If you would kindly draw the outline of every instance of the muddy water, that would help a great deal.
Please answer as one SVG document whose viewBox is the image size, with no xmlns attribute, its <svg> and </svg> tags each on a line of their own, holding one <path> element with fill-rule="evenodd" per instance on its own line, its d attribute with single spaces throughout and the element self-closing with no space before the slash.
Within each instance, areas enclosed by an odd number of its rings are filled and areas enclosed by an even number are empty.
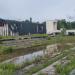
<svg viewBox="0 0 75 75">
<path fill-rule="evenodd" d="M 55 52 L 58 52 L 58 44 L 54 44 L 52 45 L 48 45 L 45 47 L 46 48 L 35 52 L 35 49 L 34 52 L 27 54 L 26 54 L 22 56 L 16 57 L 5 61 L 2 63 L 8 63 L 21 64 L 24 62 L 33 60 L 33 59 L 38 57 L 39 56 L 43 56 L 47 54 L 48 55 L 50 55 Z"/>
<path fill-rule="evenodd" d="M 32 59 L 39 57 L 37 56 L 42 56 L 46 55 L 51 57 L 54 53 L 55 54 L 62 52 L 59 50 L 64 50 L 65 47 L 68 47 L 74 44 L 69 43 L 65 44 L 56 44 L 44 46 L 43 48 L 35 48 L 33 51 L 33 47 L 31 50 L 27 50 L 27 53 L 25 50 L 25 53 L 22 49 L 21 52 L 24 54 L 10 59 L 3 62 L 1 63 L 7 63 L 20 64 L 25 63 L 23 62 L 34 60 Z M 17 53 L 18 53 L 18 52 L 17 51 Z M 20 53 L 20 52 L 19 51 L 19 53 Z"/>
</svg>

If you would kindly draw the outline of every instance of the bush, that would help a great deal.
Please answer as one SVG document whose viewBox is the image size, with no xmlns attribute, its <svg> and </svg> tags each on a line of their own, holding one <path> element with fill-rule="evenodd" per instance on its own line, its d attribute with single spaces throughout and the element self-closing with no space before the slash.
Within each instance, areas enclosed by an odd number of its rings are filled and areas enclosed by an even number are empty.
<svg viewBox="0 0 75 75">
<path fill-rule="evenodd" d="M 51 37 L 47 37 L 48 40 L 51 40 Z"/>
<path fill-rule="evenodd" d="M 6 54 L 11 53 L 13 52 L 13 48 L 11 47 L 3 47 L 2 49 L 2 53 Z"/>
<path fill-rule="evenodd" d="M 62 66 L 59 64 L 54 67 L 56 67 L 56 71 L 57 73 L 61 73 L 62 69 Z"/>
<path fill-rule="evenodd" d="M 13 73 L 15 70 L 16 66 L 13 64 L 0 64 L 0 75 L 13 75 Z"/>
<path fill-rule="evenodd" d="M 2 36 L 0 36 L 0 39 L 2 39 Z"/>
</svg>

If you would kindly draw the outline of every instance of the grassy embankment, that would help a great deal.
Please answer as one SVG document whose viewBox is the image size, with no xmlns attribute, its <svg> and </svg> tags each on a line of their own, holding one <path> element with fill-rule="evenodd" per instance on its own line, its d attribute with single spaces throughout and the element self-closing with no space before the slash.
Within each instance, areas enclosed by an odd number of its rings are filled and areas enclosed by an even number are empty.
<svg viewBox="0 0 75 75">
<path fill-rule="evenodd" d="M 36 58 L 35 61 L 24 63 L 23 65 L 19 65 L 9 64 L 1 64 L 0 66 L 1 72 L 0 70 L 1 74 L 0 72 L 1 75 L 7 74 L 8 75 L 13 75 L 13 72 L 17 70 L 17 69 L 21 69 L 22 68 L 33 63 L 35 64 L 36 63 L 40 63 L 36 65 L 38 66 L 37 67 L 35 66 L 31 68 L 28 70 L 27 69 L 27 74 L 25 75 L 31 75 L 36 72 L 46 67 L 56 61 L 71 53 L 71 50 L 64 50 L 69 48 L 66 47 L 65 48 L 61 53 L 60 55 L 54 56 L 56 57 L 49 59 L 51 58 L 46 57 L 42 58 L 44 57 Z M 22 67 L 22 66 L 23 66 L 24 67 Z"/>
<path fill-rule="evenodd" d="M 61 64 L 57 64 L 56 67 L 56 73 L 60 75 L 69 75 L 70 71 L 73 71 L 71 70 L 75 69 L 75 52 L 71 52 L 70 55 L 68 55 L 66 60 L 69 60 L 70 62 L 64 66 Z"/>
<path fill-rule="evenodd" d="M 67 43 L 75 43 L 75 37 L 73 36 L 63 36 L 65 37 L 61 36 L 56 36 L 58 37 L 49 37 L 48 36 L 49 40 L 42 41 L 42 43 L 40 44 L 38 43 L 37 45 L 36 43 L 32 45 L 33 47 L 37 46 L 50 44 L 57 43 L 64 43 L 62 44 Z M 13 64 L 2 64 L 4 65 L 0 64 L 0 74 L 3 75 L 7 74 L 8 75 L 12 75 L 14 71 L 18 68 L 18 66 Z M 42 66 L 40 66 L 36 67 L 38 68 L 34 67 L 31 69 L 30 70 L 29 72 L 28 70 L 29 75 L 31 75 L 31 74 L 36 72 L 44 68 L 52 63 L 65 56 L 67 53 L 63 54 L 62 54 L 58 57 L 54 58 L 51 60 L 46 60 L 46 63 L 43 63 Z M 14 50 L 10 47 L 1 47 L 0 52 L 0 54 L 6 54 L 14 52 L 12 51 Z M 33 62 L 29 63 L 29 64 L 33 64 L 31 63 Z M 73 68 L 72 67 L 72 69 L 73 69 Z"/>
<path fill-rule="evenodd" d="M 75 50 L 73 50 L 71 51 L 70 52 L 66 54 L 66 59 L 65 60 L 67 61 L 64 61 L 61 57 L 61 62 L 64 62 L 60 64 L 56 64 L 55 66 L 56 72 L 55 71 L 56 75 L 69 75 L 72 70 L 75 69 Z M 48 74 L 44 73 L 41 72 L 37 75 L 46 75 Z"/>
<path fill-rule="evenodd" d="M 14 39 L 16 37 L 14 36 L 0 36 L 0 40 L 9 39 Z"/>
<path fill-rule="evenodd" d="M 27 48 L 38 47 L 38 46 L 44 46 L 44 45 L 48 45 L 48 44 L 54 44 L 54 43 L 75 43 L 75 36 L 56 36 L 56 37 L 50 37 L 49 35 L 46 40 L 39 40 L 33 43 L 32 44 L 30 47 Z M 11 48 L 10 47 L 0 46 L 0 54 L 1 54 L 1 52 L 3 52 L 3 53 L 12 53 L 14 51 L 13 48 L 16 49 L 16 47 L 11 47 Z M 41 36 L 43 36 L 42 34 Z M 47 36 L 46 34 L 45 36 Z M 38 35 L 37 35 L 38 36 Z M 20 47 L 19 48 L 20 48 Z M 12 49 L 11 48 L 12 48 Z M 3 50 L 3 51 L 2 51 Z M 5 51 L 5 52 L 4 51 Z M 6 52 L 7 51 L 7 52 Z"/>
<path fill-rule="evenodd" d="M 35 47 L 41 46 L 45 46 L 49 44 L 60 43 L 64 44 L 67 43 L 75 43 L 75 36 L 60 36 L 52 37 L 48 36 L 46 40 L 40 40 L 34 42 L 34 44 L 33 42 L 31 46 L 26 48 L 27 49 L 31 49 L 29 48 L 33 49 Z M 9 54 L 16 52 L 14 51 L 18 52 L 16 51 L 21 49 L 23 52 L 22 48 L 23 50 L 22 46 L 20 49 L 20 47 L 16 49 L 16 47 L 14 47 L 10 46 L 12 47 L 0 46 L 0 56 L 1 54 L 3 58 L 4 53 L 5 55 L 9 53 L 11 53 Z M 42 34 L 41 36 L 43 36 Z M 46 34 L 45 36 L 47 36 Z M 39 36 L 39 35 L 38 34 L 38 36 Z"/>
<path fill-rule="evenodd" d="M 53 58 L 49 59 L 48 59 L 44 61 L 43 62 L 40 66 L 40 64 L 36 66 L 38 67 L 35 66 L 31 68 L 28 70 L 28 74 L 25 75 L 32 75 L 32 74 L 37 72 L 51 64 L 56 61 L 62 58 L 71 53 L 71 51 L 69 50 L 63 50 L 65 51 L 61 52 L 62 53 L 58 55 Z M 75 52 L 75 51 L 74 50 L 74 52 Z"/>
</svg>

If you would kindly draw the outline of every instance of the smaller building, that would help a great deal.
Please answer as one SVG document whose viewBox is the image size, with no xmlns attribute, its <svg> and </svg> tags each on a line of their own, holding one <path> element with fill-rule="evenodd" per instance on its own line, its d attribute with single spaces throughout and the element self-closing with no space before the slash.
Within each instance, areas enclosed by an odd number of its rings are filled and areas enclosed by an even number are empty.
<svg viewBox="0 0 75 75">
<path fill-rule="evenodd" d="M 66 35 L 75 35 L 75 30 L 66 30 Z"/>
<path fill-rule="evenodd" d="M 53 34 L 54 35 L 61 32 L 61 30 L 58 30 L 57 27 L 57 22 L 59 21 L 55 20 L 48 20 L 50 21 L 46 21 L 46 34 Z"/>
</svg>

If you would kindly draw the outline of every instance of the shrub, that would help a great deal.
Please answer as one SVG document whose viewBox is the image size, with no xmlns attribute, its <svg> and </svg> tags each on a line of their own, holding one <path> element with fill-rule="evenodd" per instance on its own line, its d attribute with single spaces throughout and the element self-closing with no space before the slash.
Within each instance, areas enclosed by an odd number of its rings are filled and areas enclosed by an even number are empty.
<svg viewBox="0 0 75 75">
<path fill-rule="evenodd" d="M 48 40 L 51 40 L 51 37 L 47 37 Z"/>
<path fill-rule="evenodd" d="M 13 75 L 13 73 L 15 70 L 16 66 L 13 64 L 0 64 L 0 75 Z"/>
<path fill-rule="evenodd" d="M 2 36 L 0 36 L 0 39 L 2 39 Z"/>
<path fill-rule="evenodd" d="M 2 53 L 6 54 L 11 53 L 13 52 L 13 48 L 11 47 L 3 47 L 2 49 Z"/>
<path fill-rule="evenodd" d="M 57 73 L 61 73 L 62 69 L 62 66 L 59 64 L 54 67 L 56 67 L 56 71 Z"/>
</svg>

